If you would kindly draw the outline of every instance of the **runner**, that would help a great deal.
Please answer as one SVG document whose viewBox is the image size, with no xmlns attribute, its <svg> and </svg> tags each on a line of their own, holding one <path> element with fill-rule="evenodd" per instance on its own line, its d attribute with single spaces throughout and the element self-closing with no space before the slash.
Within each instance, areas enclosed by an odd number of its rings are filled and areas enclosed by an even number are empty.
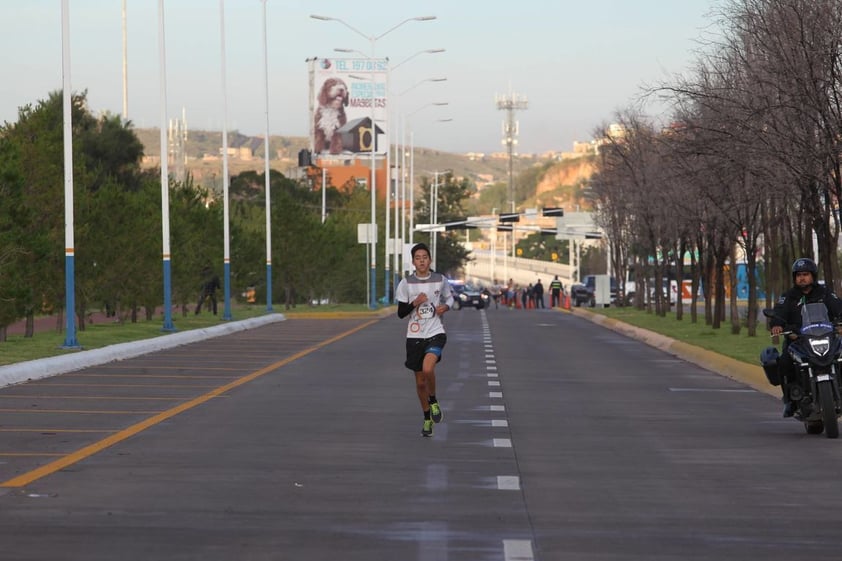
<svg viewBox="0 0 842 561">
<path fill-rule="evenodd" d="M 415 269 L 414 273 L 401 280 L 396 290 L 396 299 L 398 303 L 398 318 L 409 317 L 407 332 L 405 366 L 414 372 L 418 396 L 424 416 L 422 436 L 429 437 L 433 435 L 433 423 L 440 423 L 444 415 L 436 397 L 435 366 L 441 359 L 443 349 L 446 343 L 446 336 L 444 326 L 441 320 L 442 315 L 449 310 L 453 303 L 450 285 L 445 276 L 430 269 L 431 259 L 429 248 L 424 243 L 418 243 L 411 249 L 412 261 Z"/>
</svg>

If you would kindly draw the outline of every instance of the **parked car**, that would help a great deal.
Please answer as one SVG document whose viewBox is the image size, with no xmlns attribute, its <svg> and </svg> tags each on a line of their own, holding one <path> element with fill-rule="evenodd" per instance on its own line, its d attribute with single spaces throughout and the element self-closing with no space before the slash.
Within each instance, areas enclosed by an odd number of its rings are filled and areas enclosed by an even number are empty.
<svg viewBox="0 0 842 561">
<path fill-rule="evenodd" d="M 595 292 L 596 282 L 596 275 L 588 275 L 583 278 L 583 283 L 571 285 L 571 299 L 574 305 L 578 307 L 585 305 L 593 308 L 596 304 Z M 618 290 L 616 279 L 610 276 L 610 299 L 612 303 L 616 301 Z"/>
</svg>

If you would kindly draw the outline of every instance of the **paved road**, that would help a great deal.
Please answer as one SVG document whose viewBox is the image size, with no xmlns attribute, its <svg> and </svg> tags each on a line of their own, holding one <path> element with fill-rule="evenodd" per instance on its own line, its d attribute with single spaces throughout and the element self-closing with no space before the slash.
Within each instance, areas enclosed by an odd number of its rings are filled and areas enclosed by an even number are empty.
<svg viewBox="0 0 842 561">
<path fill-rule="evenodd" d="M 234 334 L 0 390 L 0 557 L 4 560 L 287 560 L 446 561 L 662 560 L 773 561 L 804 557 L 836 559 L 842 549 L 842 487 L 837 483 L 842 442 L 807 436 L 797 423 L 780 419 L 776 399 L 576 316 L 556 311 L 464 310 L 448 314 L 449 340 L 440 369 L 438 392 L 446 414 L 431 440 L 419 437 L 421 421 L 410 374 L 403 369 L 403 323 L 397 319 L 289 320 Z"/>
</svg>

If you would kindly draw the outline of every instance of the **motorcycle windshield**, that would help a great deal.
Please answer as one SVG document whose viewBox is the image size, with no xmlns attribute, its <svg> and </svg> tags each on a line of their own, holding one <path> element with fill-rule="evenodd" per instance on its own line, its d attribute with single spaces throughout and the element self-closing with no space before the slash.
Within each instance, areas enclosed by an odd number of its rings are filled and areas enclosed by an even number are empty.
<svg viewBox="0 0 842 561">
<path fill-rule="evenodd" d="M 824 303 L 808 303 L 803 306 L 801 311 L 802 321 L 801 334 L 809 336 L 820 336 L 828 334 L 833 330 L 833 326 L 830 321 L 827 309 Z"/>
</svg>

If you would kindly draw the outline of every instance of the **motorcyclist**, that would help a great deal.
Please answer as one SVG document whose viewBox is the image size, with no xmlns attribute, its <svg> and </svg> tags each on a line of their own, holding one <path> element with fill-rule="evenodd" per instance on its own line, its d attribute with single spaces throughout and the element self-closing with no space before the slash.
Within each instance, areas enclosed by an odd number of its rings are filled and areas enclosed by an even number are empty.
<svg viewBox="0 0 842 561">
<path fill-rule="evenodd" d="M 804 304 L 813 303 L 825 303 L 830 319 L 836 321 L 842 318 L 842 301 L 828 288 L 817 283 L 818 269 L 817 264 L 810 258 L 801 257 L 795 260 L 792 266 L 792 277 L 794 286 L 783 294 L 776 303 L 774 307 L 775 317 L 770 322 L 772 336 L 778 336 L 787 328 L 791 329 L 799 327 L 801 323 L 801 308 Z M 787 350 L 790 341 L 785 339 L 782 353 L 779 360 L 779 369 L 781 376 L 782 400 L 784 404 L 783 417 L 793 417 L 795 407 L 790 398 L 789 389 L 789 384 L 795 381 L 796 372 L 794 363 Z"/>
</svg>

